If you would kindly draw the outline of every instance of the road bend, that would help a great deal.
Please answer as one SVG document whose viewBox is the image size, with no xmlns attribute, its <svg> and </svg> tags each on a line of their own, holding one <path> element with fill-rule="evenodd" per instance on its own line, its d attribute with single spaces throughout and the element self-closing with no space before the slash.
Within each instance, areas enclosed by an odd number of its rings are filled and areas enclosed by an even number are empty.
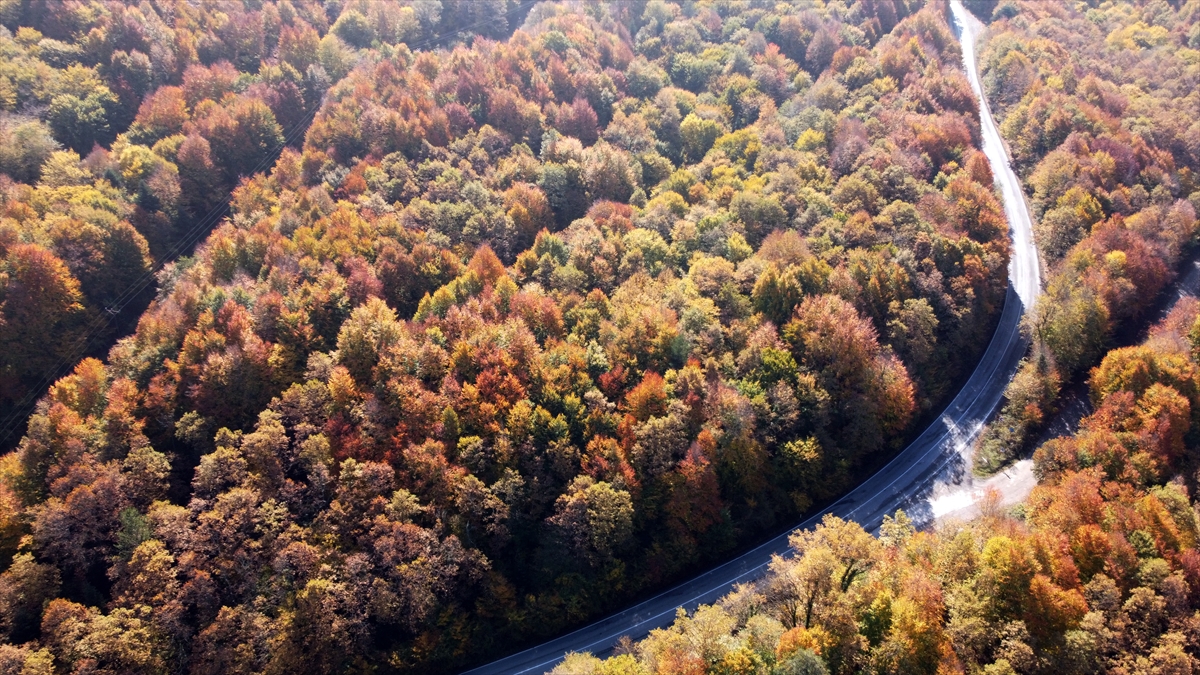
<svg viewBox="0 0 1200 675">
<path fill-rule="evenodd" d="M 975 45 L 985 27 L 956 0 L 950 4 L 970 83 L 979 101 L 983 150 L 990 163 L 1004 204 L 1012 245 L 1008 288 L 1004 308 L 992 339 L 972 375 L 936 421 L 882 469 L 827 508 L 797 525 L 799 529 L 814 527 L 827 513 L 856 522 L 874 533 L 885 517 L 902 508 L 919 524 L 931 520 L 930 494 L 938 484 L 959 482 L 970 470 L 970 447 L 999 403 L 1028 346 L 1020 331 L 1021 316 L 1032 307 L 1041 290 L 1037 253 L 1033 243 L 1031 218 L 1020 185 L 982 91 Z M 760 578 L 775 555 L 789 555 L 788 534 L 782 534 L 735 558 L 637 604 L 570 633 L 469 671 L 464 675 L 530 675 L 550 670 L 569 652 L 607 653 L 623 635 L 638 640 L 654 629 L 667 626 L 675 619 L 677 607 L 692 611 L 700 604 L 711 604 L 730 591 L 734 585 Z"/>
</svg>

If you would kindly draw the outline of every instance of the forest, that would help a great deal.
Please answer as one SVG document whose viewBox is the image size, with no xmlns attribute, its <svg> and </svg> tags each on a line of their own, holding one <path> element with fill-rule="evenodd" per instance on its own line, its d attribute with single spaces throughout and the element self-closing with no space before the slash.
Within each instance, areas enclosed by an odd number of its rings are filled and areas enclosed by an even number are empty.
<svg viewBox="0 0 1200 675">
<path fill-rule="evenodd" d="M 1109 8 L 1072 12 L 1048 3 L 1008 3 L 998 5 L 980 56 L 985 91 L 1025 187 L 1035 221 L 1035 240 L 1042 256 L 1047 297 L 1037 307 L 1029 328 L 1035 344 L 1033 353 L 1007 392 L 1008 404 L 989 431 L 977 456 L 977 469 L 991 473 L 1032 447 L 1041 425 L 1053 412 L 1061 386 L 1085 378 L 1118 334 L 1144 322 L 1155 298 L 1176 278 L 1182 256 L 1194 242 L 1196 217 L 1200 210 L 1200 132 L 1195 113 L 1200 107 L 1197 58 L 1200 47 L 1200 9 L 1193 1 L 1174 8 L 1164 3 L 1118 3 Z M 978 11 L 989 5 L 969 4 Z"/>
<path fill-rule="evenodd" d="M 839 673 L 1125 674 L 1150 675 L 1196 673 L 1200 640 L 1200 519 L 1190 495 L 1196 490 L 1197 376 L 1200 353 L 1200 302 L 1190 298 L 1154 327 L 1145 343 L 1109 351 L 1087 380 L 1095 410 L 1074 435 L 1047 441 L 1033 455 L 1039 484 L 1025 503 L 1009 513 L 985 499 L 979 518 L 918 532 L 903 511 L 885 520 L 876 538 L 854 523 L 829 516 L 814 530 L 793 533 L 794 558 L 775 558 L 765 579 L 741 586 L 712 606 L 703 606 L 637 643 L 624 643 L 607 659 L 572 653 L 551 675 L 640 675 L 690 673 L 812 675 Z"/>
<path fill-rule="evenodd" d="M 450 673 L 582 623 L 795 522 L 897 452 L 952 396 L 989 340 L 1007 291 L 1008 230 L 979 141 L 979 115 L 945 3 L 902 0 L 623 2 L 611 4 L 456 0 L 175 2 L 0 0 L 0 404 L 16 448 L 0 460 L 0 673 Z M 1196 305 L 1180 308 L 1144 346 L 1103 353 L 1169 283 L 1195 235 L 1199 165 L 1200 4 L 1120 3 L 1082 10 L 1012 0 L 972 7 L 992 23 L 982 57 L 988 95 L 1034 206 L 1049 295 L 1029 324 L 1035 344 L 980 452 L 983 471 L 1026 449 L 1064 381 L 1089 375 L 1096 409 L 1077 434 L 1037 449 L 1040 488 L 1017 514 L 990 509 L 976 522 L 920 533 L 899 513 L 876 539 L 848 522 L 796 534 L 797 559 L 777 561 L 768 577 L 606 661 L 574 654 L 559 673 L 1084 672 L 1190 672 L 1200 641 L 1200 559 L 1195 552 Z"/>
<path fill-rule="evenodd" d="M 828 516 L 815 530 L 792 534 L 793 558 L 776 558 L 767 575 L 636 643 L 625 641 L 606 659 L 570 653 L 554 675 L 749 673 L 824 675 L 833 673 L 1130 674 L 1200 672 L 1200 517 L 1194 495 L 1200 487 L 1200 426 L 1197 369 L 1200 364 L 1200 301 L 1185 298 L 1136 345 L 1108 349 L 1118 331 L 1143 319 L 1195 237 L 1200 138 L 1196 81 L 1200 71 L 1200 4 L 1108 3 L 1078 13 L 1054 4 L 1024 1 L 967 5 L 991 23 L 981 57 L 987 94 L 1035 209 L 1036 238 L 1048 271 L 1047 292 L 1028 322 L 1034 350 L 1009 389 L 1007 405 L 980 445 L 979 470 L 996 471 L 1034 441 L 1064 383 L 1085 379 L 1092 408 L 1074 433 L 1042 443 L 1032 455 L 1038 484 L 1024 504 L 1002 510 L 996 494 L 984 499 L 979 518 L 917 530 L 903 511 L 886 520 L 875 537 L 853 523 Z"/>
<path fill-rule="evenodd" d="M 16 445 L 33 402 L 86 355 L 102 357 L 115 339 L 131 331 L 153 296 L 160 265 L 189 252 L 219 221 L 240 178 L 269 171 L 283 146 L 302 147 L 306 129 L 329 87 L 367 56 L 373 43 L 387 50 L 395 43 L 436 46 L 440 37 L 466 31 L 505 35 L 508 19 L 522 13 L 500 1 L 457 2 L 441 9 L 438 2 L 378 3 L 365 0 L 336 14 L 314 0 L 275 2 L 83 2 L 79 0 L 13 0 L 0 3 L 0 84 L 0 253 L 5 281 L 0 342 L 0 442 L 7 451 Z"/>
</svg>

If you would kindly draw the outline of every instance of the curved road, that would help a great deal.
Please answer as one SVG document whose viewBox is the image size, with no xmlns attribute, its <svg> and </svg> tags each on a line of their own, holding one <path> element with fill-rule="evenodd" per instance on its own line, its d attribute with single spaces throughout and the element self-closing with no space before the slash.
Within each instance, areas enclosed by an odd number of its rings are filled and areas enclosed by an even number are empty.
<svg viewBox="0 0 1200 675">
<path fill-rule="evenodd" d="M 918 522 L 929 522 L 933 515 L 930 505 L 931 493 L 938 484 L 957 483 L 970 471 L 970 445 L 998 405 L 1028 346 L 1020 333 L 1020 319 L 1041 292 L 1037 253 L 1033 244 L 1031 220 L 1018 179 L 1010 167 L 1006 151 L 982 92 L 976 61 L 975 40 L 985 27 L 956 0 L 952 2 L 952 9 L 970 82 L 980 101 L 983 148 L 1001 189 L 1012 240 L 1012 256 L 1009 268 L 1010 285 L 998 327 L 974 372 L 940 417 L 889 464 L 831 506 L 798 525 L 799 529 L 814 527 L 826 513 L 857 522 L 870 531 L 878 530 L 884 516 L 903 508 Z M 711 604 L 731 590 L 733 585 L 762 577 L 773 556 L 789 553 L 787 532 L 730 561 L 625 610 L 556 639 L 469 671 L 466 675 L 510 675 L 543 673 L 553 668 L 569 651 L 604 654 L 624 635 L 638 640 L 654 629 L 671 624 L 679 606 L 691 611 L 701 604 Z"/>
</svg>

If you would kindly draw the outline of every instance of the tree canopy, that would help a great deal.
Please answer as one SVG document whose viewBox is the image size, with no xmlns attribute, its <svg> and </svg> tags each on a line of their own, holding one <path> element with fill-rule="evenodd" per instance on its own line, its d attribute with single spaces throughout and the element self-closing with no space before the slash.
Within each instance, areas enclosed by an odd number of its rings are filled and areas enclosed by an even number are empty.
<svg viewBox="0 0 1200 675">
<path fill-rule="evenodd" d="M 193 252 L 166 266 L 136 330 L 49 387 L 16 451 L 0 461 L 0 626 L 4 667 L 40 672 L 448 672 L 583 621 L 734 550 L 835 495 L 898 448 L 945 400 L 985 346 L 1005 296 L 1008 249 L 1002 213 L 979 142 L 978 113 L 943 6 L 897 0 L 664 3 L 366 2 L 124 3 L 0 3 L 2 138 L 21 139 L 16 151 L 4 150 L 0 235 L 6 392 L 18 399 L 135 279 L 209 229 L 211 208 L 230 208 Z M 774 662 L 786 672 L 930 671 L 947 662 L 946 601 L 926 559 L 973 583 L 964 631 L 987 619 L 976 663 L 1027 671 L 1035 648 L 1053 656 L 1092 607 L 1053 543 L 1010 522 L 978 542 L 964 534 L 949 557 L 898 517 L 880 542 L 841 522 L 802 538 L 801 565 L 778 564 L 771 621 L 755 619 L 755 642 L 725 639 L 751 618 L 716 608 L 685 619 L 650 648 L 593 668 L 755 673 Z M 1126 305 L 1161 289 L 1194 224 L 1182 160 L 1154 149 L 1117 150 L 1143 129 L 1104 119 L 1113 142 L 1050 135 L 1029 147 L 1107 148 L 1136 209 L 1125 212 L 1078 180 L 1062 189 L 1019 150 L 1028 183 L 1044 187 L 1040 203 L 1095 228 L 1062 259 L 1060 315 L 1042 317 L 1059 368 L 1087 368 Z M 1175 357 L 1128 354 L 1096 377 L 1098 398 L 1129 400 L 1117 426 L 1147 446 L 1134 468 L 1177 467 L 1187 454 L 1191 371 Z M 1170 51 L 1182 37 L 1172 30 L 1122 33 L 1105 48 Z M 1156 549 L 1172 579 L 1188 541 L 1182 535 Z M 1159 530 L 1111 525 L 1150 554 Z M 1151 612 L 1165 592 L 1146 585 L 1134 609 Z M 1128 570 L 1102 572 L 1114 584 L 1142 583 Z M 1190 10 L 1168 10 L 1168 21 L 1187 23 Z"/>
<path fill-rule="evenodd" d="M 739 586 L 712 606 L 703 606 L 637 643 L 621 646 L 622 655 L 601 660 L 588 654 L 569 654 L 552 675 L 723 673 L 790 675 L 794 673 L 1061 673 L 1188 673 L 1200 666 L 1195 640 L 1200 633 L 1200 524 L 1196 507 L 1197 471 L 1197 357 L 1200 353 L 1200 303 L 1189 298 L 1153 329 L 1145 344 L 1109 351 L 1088 380 L 1095 411 L 1083 419 L 1075 433 L 1048 441 L 1033 456 L 1039 483 L 1027 500 L 1010 511 L 997 507 L 998 494 L 984 498 L 979 516 L 970 522 L 948 520 L 918 532 L 903 511 L 885 519 L 876 538 L 855 524 L 828 515 L 814 530 L 791 535 L 794 557 L 775 559 L 764 579 Z"/>
</svg>

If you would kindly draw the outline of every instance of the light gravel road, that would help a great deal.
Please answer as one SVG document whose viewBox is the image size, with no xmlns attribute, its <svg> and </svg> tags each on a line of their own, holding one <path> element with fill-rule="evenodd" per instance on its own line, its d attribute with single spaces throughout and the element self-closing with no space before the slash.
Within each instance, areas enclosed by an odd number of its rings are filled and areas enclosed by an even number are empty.
<svg viewBox="0 0 1200 675">
<path fill-rule="evenodd" d="M 969 506 L 973 488 L 970 484 L 971 446 L 986 420 L 996 409 L 1028 346 L 1020 333 L 1020 320 L 1041 292 L 1037 253 L 1033 244 L 1031 218 L 1017 177 L 1011 168 L 1003 142 L 983 96 L 976 62 L 975 43 L 984 26 L 956 0 L 951 4 L 970 82 L 980 101 L 983 145 L 1003 198 L 1012 241 L 1008 294 L 995 334 L 972 375 L 936 421 L 884 468 L 821 512 L 798 524 L 797 528 L 812 528 L 828 513 L 857 522 L 870 531 L 877 531 L 884 517 L 902 508 L 918 523 L 930 523 L 937 515 L 934 501 L 960 492 L 958 507 Z M 568 634 L 472 670 L 466 675 L 509 675 L 546 673 L 569 652 L 607 653 L 623 635 L 637 640 L 655 629 L 671 624 L 679 607 L 692 611 L 699 605 L 713 603 L 737 584 L 761 578 L 774 555 L 789 555 L 788 534 L 783 534 L 725 563 L 642 602 Z M 1025 484 L 1012 481 L 1014 495 L 1028 490 Z"/>
</svg>

